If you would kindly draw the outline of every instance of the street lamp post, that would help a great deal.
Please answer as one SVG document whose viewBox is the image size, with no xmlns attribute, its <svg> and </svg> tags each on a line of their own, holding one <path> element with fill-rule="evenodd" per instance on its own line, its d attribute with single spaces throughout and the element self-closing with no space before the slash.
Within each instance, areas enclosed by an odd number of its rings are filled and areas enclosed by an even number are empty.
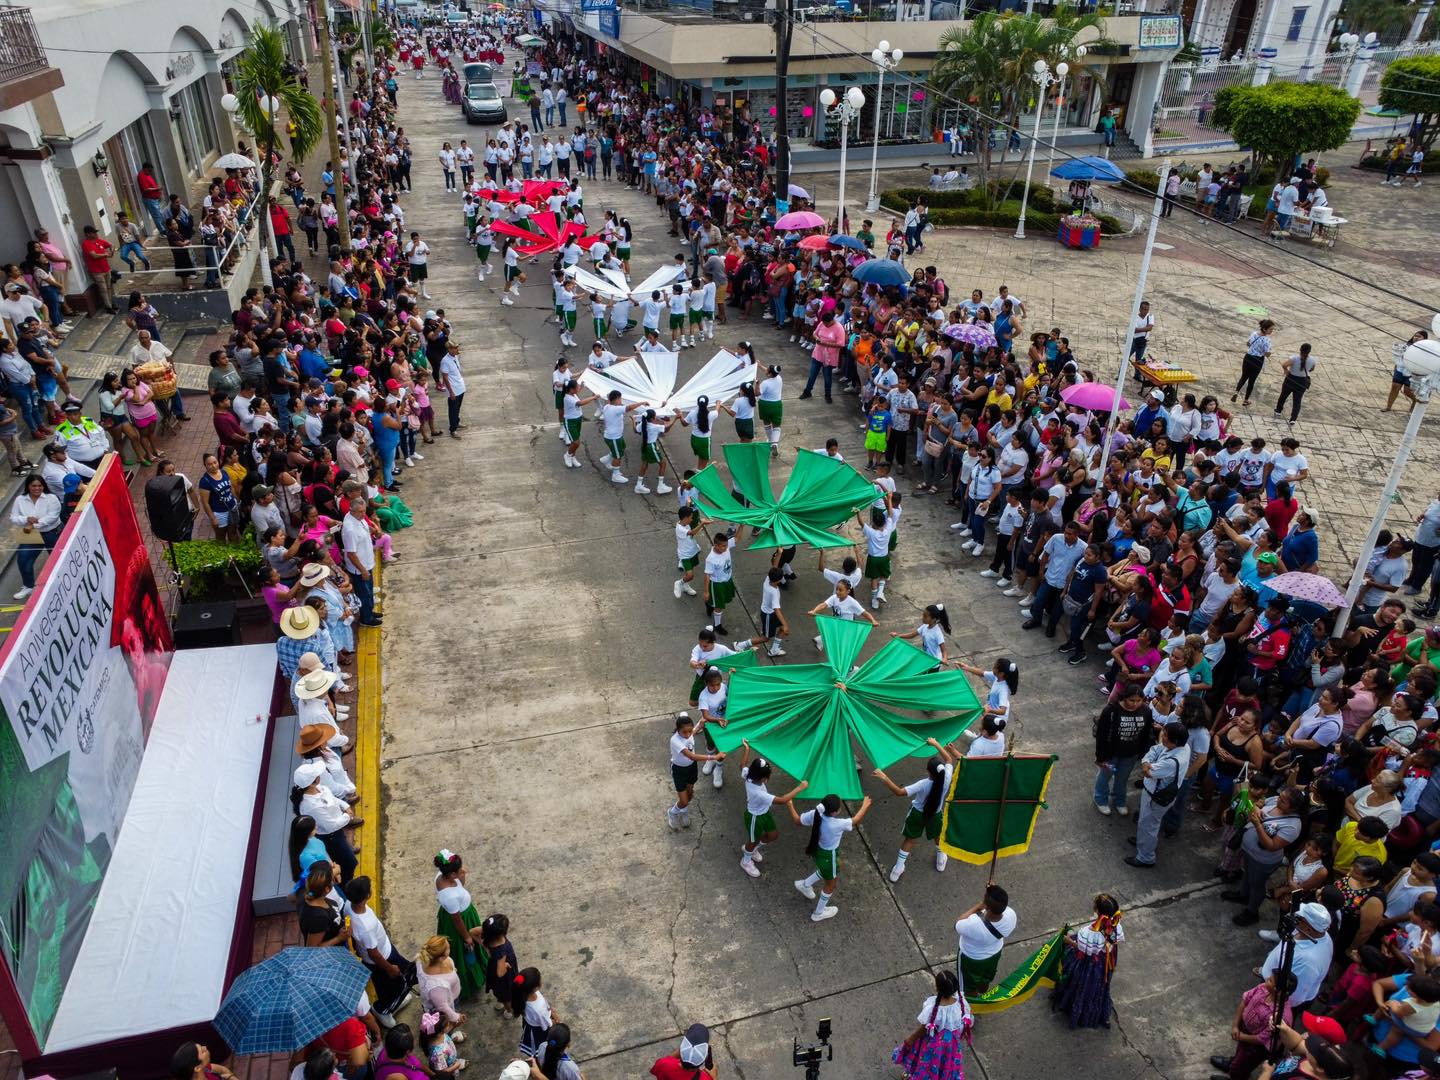
<svg viewBox="0 0 1440 1080">
<path fill-rule="evenodd" d="M 882 40 L 871 54 L 871 59 L 877 68 L 878 73 L 874 120 L 874 130 L 872 136 L 872 157 L 869 194 L 865 208 L 872 213 L 879 209 L 880 203 L 877 184 L 878 150 L 878 140 L 883 101 L 883 82 L 885 73 L 898 67 L 904 55 L 903 50 L 896 48 L 891 50 L 888 41 Z"/>
<path fill-rule="evenodd" d="M 1047 155 L 1046 172 L 1048 177 L 1052 167 L 1055 147 L 1058 140 L 1059 128 L 1065 105 L 1066 74 L 1062 72 L 1060 80 L 1060 89 L 1057 97 L 1056 108 L 1051 144 L 1047 149 Z M 1083 59 L 1087 51 L 1084 45 L 1076 47 L 1071 54 L 1074 59 L 1078 61 Z"/>
<path fill-rule="evenodd" d="M 1345 88 L 1349 78 L 1352 66 L 1362 45 L 1373 45 L 1377 39 L 1374 33 L 1369 33 L 1364 36 L 1351 32 L 1341 34 L 1337 40 L 1343 61 L 1342 73 L 1338 84 L 1341 88 Z"/>
<path fill-rule="evenodd" d="M 1411 412 L 1391 469 L 1347 588 L 1345 605 L 1338 615 L 1333 635 L 1337 639 L 1344 635 L 1362 588 L 1375 547 L 1417 438 L 1437 378 L 1440 374 L 1440 342 L 1432 338 L 1421 340 L 1405 348 L 1402 362 L 1416 400 Z M 1440 335 L 1440 314 L 1432 319 L 1432 331 Z"/>
<path fill-rule="evenodd" d="M 1027 157 L 1026 177 L 1022 198 L 1022 203 L 1016 231 L 1014 235 L 1016 239 L 1025 239 L 1025 224 L 1028 205 L 1028 197 L 1037 145 L 1040 132 L 1045 94 L 1050 85 L 1066 76 L 1069 69 L 1067 64 L 1061 61 L 1052 72 L 1045 60 L 1037 59 L 1033 66 L 1032 76 L 1038 87 L 1034 133 Z"/>
<path fill-rule="evenodd" d="M 848 138 L 849 126 L 860 113 L 864 105 L 864 95 L 861 89 L 852 85 L 840 99 L 831 88 L 825 88 L 820 95 L 821 104 L 828 110 L 835 108 L 841 127 L 841 144 L 836 231 L 843 234 L 848 232 L 845 210 L 845 197 Z"/>
</svg>

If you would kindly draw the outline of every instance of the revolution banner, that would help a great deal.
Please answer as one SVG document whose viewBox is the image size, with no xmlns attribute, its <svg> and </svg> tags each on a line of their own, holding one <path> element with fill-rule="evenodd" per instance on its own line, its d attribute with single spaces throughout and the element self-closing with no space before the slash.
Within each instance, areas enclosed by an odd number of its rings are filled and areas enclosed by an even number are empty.
<svg viewBox="0 0 1440 1080">
<path fill-rule="evenodd" d="M 0 650 L 0 820 L 5 821 L 5 842 L 0 845 L 0 960 L 0 1010 L 25 1057 L 27 1040 L 41 1053 L 83 938 L 123 821 L 164 684 L 173 647 L 169 627 L 123 473 L 113 452 L 105 459 L 47 561 L 40 582 Z"/>
</svg>

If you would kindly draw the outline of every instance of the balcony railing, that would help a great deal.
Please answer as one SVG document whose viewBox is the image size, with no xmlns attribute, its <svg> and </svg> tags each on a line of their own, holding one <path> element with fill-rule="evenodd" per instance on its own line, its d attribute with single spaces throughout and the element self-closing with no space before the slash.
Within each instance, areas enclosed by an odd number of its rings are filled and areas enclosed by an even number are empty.
<svg viewBox="0 0 1440 1080">
<path fill-rule="evenodd" d="M 45 49 L 39 38 L 30 9 L 17 7 L 0 7 L 0 83 L 16 80 L 44 71 L 50 66 Z"/>
</svg>

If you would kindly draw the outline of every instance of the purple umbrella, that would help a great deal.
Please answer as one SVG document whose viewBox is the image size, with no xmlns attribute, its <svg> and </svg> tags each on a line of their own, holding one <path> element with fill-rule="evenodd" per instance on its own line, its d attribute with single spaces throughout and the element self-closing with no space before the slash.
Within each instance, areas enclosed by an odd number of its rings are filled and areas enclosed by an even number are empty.
<svg viewBox="0 0 1440 1080">
<path fill-rule="evenodd" d="M 1345 593 L 1328 578 L 1317 574 L 1297 572 L 1287 572 L 1265 580 L 1264 584 L 1278 594 L 1313 603 L 1332 609 L 1342 607 L 1346 600 Z"/>
<path fill-rule="evenodd" d="M 967 323 L 947 329 L 945 333 L 954 339 L 972 345 L 978 349 L 985 349 L 998 344 L 992 326 L 987 323 Z"/>
<path fill-rule="evenodd" d="M 1062 390 L 1060 398 L 1068 404 L 1091 411 L 1109 412 L 1114 408 L 1115 388 L 1103 384 L 1086 382 L 1073 385 Z M 1123 411 L 1131 408 L 1131 404 L 1122 395 L 1119 408 Z"/>
</svg>

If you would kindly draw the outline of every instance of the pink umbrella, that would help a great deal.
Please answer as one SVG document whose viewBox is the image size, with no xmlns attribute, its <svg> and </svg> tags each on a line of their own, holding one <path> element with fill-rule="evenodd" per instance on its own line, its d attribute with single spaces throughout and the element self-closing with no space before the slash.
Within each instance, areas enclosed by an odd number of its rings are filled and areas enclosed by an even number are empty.
<svg viewBox="0 0 1440 1080">
<path fill-rule="evenodd" d="M 1345 604 L 1346 596 L 1329 578 L 1316 574 L 1297 572 L 1288 572 L 1264 580 L 1265 585 L 1279 594 L 1300 600 L 1312 602 L 1328 608 L 1339 608 Z"/>
<path fill-rule="evenodd" d="M 994 346 L 997 342 L 991 325 L 987 323 L 967 323 L 949 328 L 945 331 L 946 335 L 961 342 L 968 343 L 980 349 L 984 349 Z"/>
<path fill-rule="evenodd" d="M 780 217 L 775 224 L 775 228 L 782 231 L 822 228 L 826 226 L 825 219 L 818 214 L 810 211 L 796 211 Z"/>
<path fill-rule="evenodd" d="M 821 234 L 812 234 L 804 237 L 799 241 L 798 248 L 805 250 L 824 250 L 828 248 L 829 244 L 829 239 Z"/>
<path fill-rule="evenodd" d="M 1066 387 L 1061 393 L 1062 400 L 1069 404 L 1091 411 L 1109 411 L 1114 407 L 1115 395 L 1115 388 L 1103 384 L 1086 382 Z M 1130 409 L 1132 405 L 1121 396 L 1119 406 L 1122 411 Z"/>
</svg>

